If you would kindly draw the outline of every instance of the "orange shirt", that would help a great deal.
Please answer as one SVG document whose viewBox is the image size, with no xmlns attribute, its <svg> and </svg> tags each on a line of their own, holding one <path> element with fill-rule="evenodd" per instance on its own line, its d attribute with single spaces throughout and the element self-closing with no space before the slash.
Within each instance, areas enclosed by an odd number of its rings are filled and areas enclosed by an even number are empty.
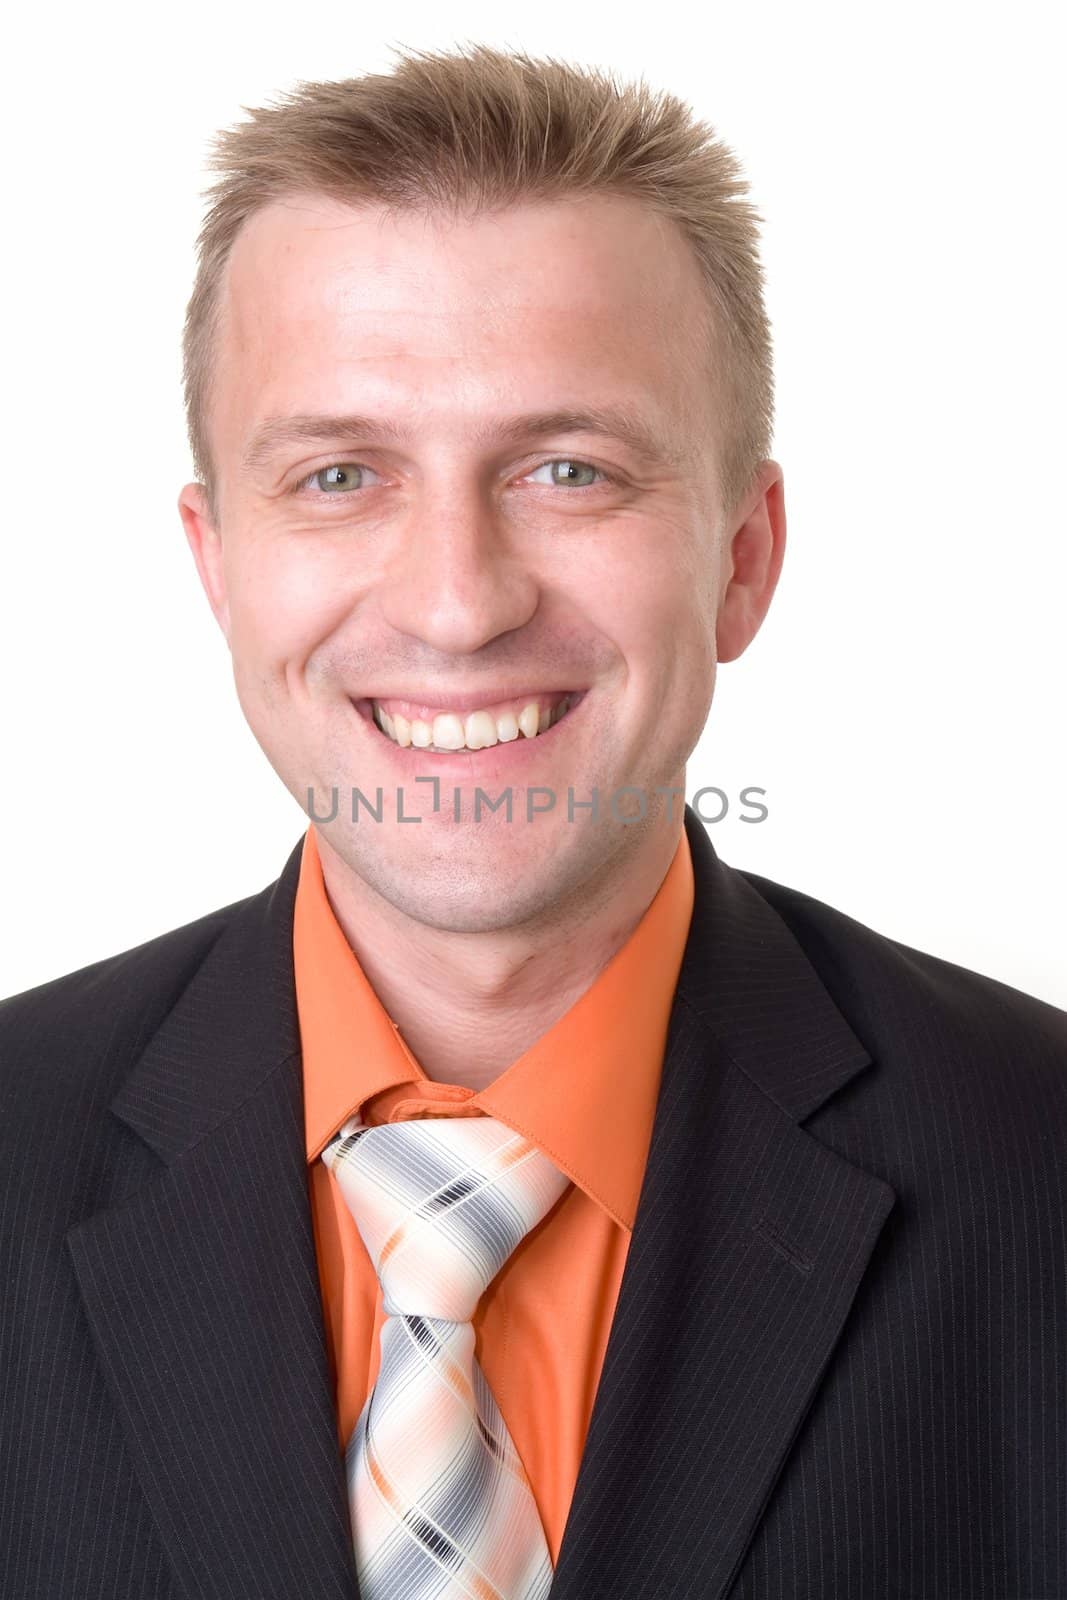
<svg viewBox="0 0 1067 1600">
<path fill-rule="evenodd" d="M 484 1294 L 474 1314 L 475 1352 L 530 1479 L 554 1566 L 558 1557 L 588 1429 L 639 1199 L 659 1088 L 669 1016 L 693 908 L 693 871 L 685 829 L 661 887 L 630 937 L 568 1012 L 489 1085 L 480 1091 L 427 1078 L 374 993 L 331 909 L 312 827 L 304 842 L 294 916 L 295 984 L 302 1050 L 309 1189 L 323 1301 L 326 1342 L 336 1387 L 339 1447 L 342 1454 L 377 1374 L 383 1297 L 374 1268 L 332 1172 L 317 1158 L 342 1123 L 358 1109 L 368 1125 L 414 1117 L 485 1114 L 499 1119 L 534 1142 L 574 1181 L 548 1218 L 522 1241 Z"/>
</svg>

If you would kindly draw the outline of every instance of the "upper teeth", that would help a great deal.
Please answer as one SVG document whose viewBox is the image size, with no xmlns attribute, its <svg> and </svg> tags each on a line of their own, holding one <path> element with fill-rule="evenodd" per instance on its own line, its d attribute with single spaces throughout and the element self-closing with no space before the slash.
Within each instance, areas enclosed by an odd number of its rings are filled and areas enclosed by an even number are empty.
<svg viewBox="0 0 1067 1600">
<path fill-rule="evenodd" d="M 399 745 L 444 750 L 479 749 L 514 740 L 521 734 L 527 738 L 535 737 L 555 724 L 570 707 L 571 697 L 566 696 L 552 707 L 533 701 L 494 713 L 480 709 L 467 714 L 443 712 L 435 716 L 432 722 L 416 718 L 410 720 L 397 712 L 391 716 L 376 701 L 372 701 L 374 719 L 381 729 Z"/>
</svg>

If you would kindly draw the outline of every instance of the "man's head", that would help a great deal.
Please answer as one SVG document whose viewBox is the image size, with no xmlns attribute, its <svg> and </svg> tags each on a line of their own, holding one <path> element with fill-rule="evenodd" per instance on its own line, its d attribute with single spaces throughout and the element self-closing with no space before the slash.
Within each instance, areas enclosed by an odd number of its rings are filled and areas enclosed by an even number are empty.
<svg viewBox="0 0 1067 1600">
<path fill-rule="evenodd" d="M 477 48 L 467 55 L 411 57 L 395 75 L 313 86 L 223 137 L 215 164 L 226 172 L 201 236 L 201 267 L 185 327 L 187 405 L 198 483 L 186 486 L 179 505 L 202 579 L 231 650 L 239 699 L 259 743 L 298 802 L 324 812 L 337 789 L 338 817 L 318 828 L 329 849 L 395 909 L 431 925 L 472 931 L 544 918 L 610 862 L 619 871 L 679 800 L 656 790 L 678 788 L 712 700 L 716 663 L 740 655 L 760 625 L 777 581 L 784 536 L 780 469 L 766 458 L 772 409 L 769 346 L 752 214 L 732 157 L 673 100 L 617 88 L 597 75 Z M 419 737 L 452 742 L 460 725 L 473 743 L 496 734 L 497 744 L 451 755 L 416 747 Z M 531 738 L 563 691 L 582 696 L 554 726 Z M 513 816 L 474 808 L 477 787 L 492 799 L 510 788 Z M 385 806 L 381 824 L 350 807 L 354 788 Z"/>
</svg>

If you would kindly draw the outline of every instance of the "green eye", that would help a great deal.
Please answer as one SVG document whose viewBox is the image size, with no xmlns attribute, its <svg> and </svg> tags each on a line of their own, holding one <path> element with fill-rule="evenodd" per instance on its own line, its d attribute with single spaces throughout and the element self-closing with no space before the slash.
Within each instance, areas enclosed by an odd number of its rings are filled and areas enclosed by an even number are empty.
<svg viewBox="0 0 1067 1600">
<path fill-rule="evenodd" d="M 373 480 L 375 472 L 361 463 L 350 461 L 333 462 L 311 473 L 296 486 L 296 491 L 313 491 L 325 496 L 340 497 L 368 487 L 367 480 L 368 471 Z M 531 475 L 535 482 L 537 473 L 550 473 L 548 480 L 543 477 L 539 480 L 553 487 L 564 487 L 572 489 L 589 489 L 613 481 L 609 474 L 590 463 L 566 458 L 555 458 L 541 464 Z"/>
<path fill-rule="evenodd" d="M 582 488 L 593 487 L 597 477 L 603 478 L 605 476 L 600 469 L 588 463 L 565 458 L 560 458 L 542 464 L 531 476 L 536 478 L 536 473 L 548 470 L 551 475 L 549 482 L 554 486 L 566 486 Z M 557 469 L 563 469 L 561 474 L 557 474 Z"/>
<path fill-rule="evenodd" d="M 360 486 L 360 480 L 364 469 L 354 463 L 335 463 L 312 474 L 310 482 L 317 488 L 326 493 L 340 492 Z"/>
<path fill-rule="evenodd" d="M 561 481 L 572 483 L 584 473 L 591 475 L 583 482 L 583 486 L 592 481 L 596 471 L 591 465 L 583 463 L 564 460 L 552 463 L 553 467 L 561 467 L 565 469 L 565 474 Z"/>
</svg>

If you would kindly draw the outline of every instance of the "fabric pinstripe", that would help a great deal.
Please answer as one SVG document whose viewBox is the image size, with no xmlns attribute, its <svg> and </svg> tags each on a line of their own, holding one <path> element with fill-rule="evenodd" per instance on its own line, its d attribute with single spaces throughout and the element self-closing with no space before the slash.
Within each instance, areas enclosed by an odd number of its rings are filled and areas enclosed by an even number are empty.
<svg viewBox="0 0 1067 1600">
<path fill-rule="evenodd" d="M 892 940 L 798 890 L 727 866 L 690 807 L 686 811 L 697 898 L 666 1044 L 661 1091 L 633 1236 L 550 1600 L 1067 1600 L 1067 1015 L 1028 995 Z M 302 841 L 279 879 L 259 894 L 0 1005 L 0 1600 L 360 1600 L 310 1206 L 291 931 Z M 1004 856 L 976 863 L 976 906 Z"/>
<path fill-rule="evenodd" d="M 553 1575 L 548 1546 L 529 1480 L 474 1352 L 473 1314 L 482 1295 L 521 1241 L 550 1211 L 572 1181 L 529 1141 L 495 1118 L 433 1118 L 364 1127 L 358 1116 L 349 1120 L 322 1153 L 358 1226 L 383 1289 L 380 1371 L 349 1440 L 345 1460 L 355 1558 L 363 1600 L 545 1600 Z"/>
</svg>

